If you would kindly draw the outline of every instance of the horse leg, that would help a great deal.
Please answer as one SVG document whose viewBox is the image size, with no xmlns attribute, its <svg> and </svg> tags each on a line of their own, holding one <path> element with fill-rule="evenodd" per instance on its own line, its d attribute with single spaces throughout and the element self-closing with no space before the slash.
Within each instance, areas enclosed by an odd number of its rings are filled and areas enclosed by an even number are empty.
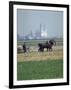
<svg viewBox="0 0 71 90">
<path fill-rule="evenodd" d="M 51 46 L 50 51 L 52 51 L 52 47 Z"/>
<path fill-rule="evenodd" d="M 51 47 L 51 51 L 54 51 L 52 49 Z"/>
<path fill-rule="evenodd" d="M 39 53 L 40 49 L 40 47 L 38 50 Z"/>
<path fill-rule="evenodd" d="M 47 50 L 48 52 L 48 47 Z"/>
<path fill-rule="evenodd" d="M 42 50 L 39 48 L 38 51 L 39 52 Z"/>
<path fill-rule="evenodd" d="M 43 52 L 43 49 L 41 48 L 38 49 L 39 52 Z"/>
<path fill-rule="evenodd" d="M 53 51 L 52 50 L 49 46 L 49 51 Z"/>
<path fill-rule="evenodd" d="M 42 50 L 43 53 L 44 49 L 44 47 Z"/>
<path fill-rule="evenodd" d="M 45 50 L 41 49 L 41 53 L 42 52 Z"/>
</svg>

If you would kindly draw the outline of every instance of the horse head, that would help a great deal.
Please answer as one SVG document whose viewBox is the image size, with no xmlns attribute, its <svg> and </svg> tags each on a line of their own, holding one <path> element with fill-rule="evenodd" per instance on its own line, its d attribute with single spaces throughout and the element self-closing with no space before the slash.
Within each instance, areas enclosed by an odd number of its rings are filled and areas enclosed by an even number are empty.
<svg viewBox="0 0 71 90">
<path fill-rule="evenodd" d="M 48 42 L 52 45 L 56 45 L 56 44 L 55 40 L 51 40 Z"/>
</svg>

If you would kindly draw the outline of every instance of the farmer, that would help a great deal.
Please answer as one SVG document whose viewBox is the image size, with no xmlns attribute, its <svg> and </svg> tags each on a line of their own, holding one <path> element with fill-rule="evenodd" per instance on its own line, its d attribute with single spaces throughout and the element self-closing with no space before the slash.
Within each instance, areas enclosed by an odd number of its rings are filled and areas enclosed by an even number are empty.
<svg viewBox="0 0 71 90">
<path fill-rule="evenodd" d="M 27 50 L 25 43 L 24 43 L 23 47 L 24 53 L 28 51 Z"/>
</svg>

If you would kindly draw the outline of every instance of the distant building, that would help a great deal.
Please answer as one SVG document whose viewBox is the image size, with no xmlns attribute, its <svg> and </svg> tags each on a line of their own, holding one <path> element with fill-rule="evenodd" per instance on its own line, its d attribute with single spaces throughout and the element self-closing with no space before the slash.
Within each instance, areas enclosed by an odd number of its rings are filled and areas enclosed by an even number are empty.
<svg viewBox="0 0 71 90">
<path fill-rule="evenodd" d="M 47 38 L 48 34 L 47 36 L 47 30 L 43 30 L 42 28 L 41 33 L 41 37 L 43 38 Z"/>
<path fill-rule="evenodd" d="M 41 27 L 41 38 L 43 38 L 43 39 L 48 37 L 47 28 L 46 30 L 45 25 L 44 25 L 42 26 Z"/>
<path fill-rule="evenodd" d="M 41 25 L 40 26 L 39 30 L 36 30 L 32 31 L 31 29 L 30 33 L 26 34 L 28 35 L 23 36 L 23 37 L 18 35 L 18 39 L 24 40 L 37 39 L 46 39 L 48 36 L 47 30 L 44 25 L 39 24 Z"/>
<path fill-rule="evenodd" d="M 40 29 L 35 31 L 36 32 L 32 32 L 32 30 L 28 35 L 24 36 L 28 38 L 25 39 L 43 39 L 47 38 L 48 34 L 47 36 L 47 30 L 44 25 L 41 25 L 40 23 Z"/>
</svg>

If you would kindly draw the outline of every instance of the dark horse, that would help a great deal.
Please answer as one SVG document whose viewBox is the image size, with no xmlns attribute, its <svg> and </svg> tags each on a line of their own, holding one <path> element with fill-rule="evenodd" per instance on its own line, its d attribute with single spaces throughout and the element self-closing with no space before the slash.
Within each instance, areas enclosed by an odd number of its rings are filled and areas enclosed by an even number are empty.
<svg viewBox="0 0 71 90">
<path fill-rule="evenodd" d="M 52 51 L 52 46 L 57 44 L 56 43 L 54 40 L 50 40 L 48 43 L 48 41 L 45 43 L 39 43 L 38 45 L 39 49 L 37 50 L 43 52 L 45 47 L 47 50 L 48 52 L 48 50 L 51 51 Z"/>
</svg>

